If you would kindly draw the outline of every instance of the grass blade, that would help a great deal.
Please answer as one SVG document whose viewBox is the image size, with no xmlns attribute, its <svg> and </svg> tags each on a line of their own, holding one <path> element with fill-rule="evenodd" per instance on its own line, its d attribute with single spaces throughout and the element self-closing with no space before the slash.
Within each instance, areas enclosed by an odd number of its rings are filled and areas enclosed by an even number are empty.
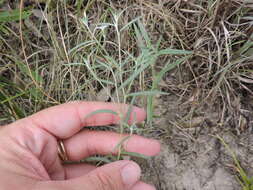
<svg viewBox="0 0 253 190">
<path fill-rule="evenodd" d="M 121 152 L 121 156 L 129 156 L 139 158 L 146 159 L 150 159 L 151 157 L 141 154 L 135 152 L 131 152 L 123 151 Z"/>
<path fill-rule="evenodd" d="M 138 76 L 140 76 L 138 75 L 149 67 L 149 66 L 154 64 L 156 59 L 156 58 L 155 54 L 154 56 L 148 55 L 145 61 L 141 61 L 145 63 L 144 64 L 140 63 L 139 62 L 140 67 L 120 86 L 119 89 L 122 89 L 123 88 L 131 82 Z M 146 60 L 146 64 L 145 62 Z M 148 59 L 150 60 L 147 60 Z"/>
<path fill-rule="evenodd" d="M 180 59 L 179 59 L 173 63 L 172 64 L 170 63 L 167 64 L 164 69 L 163 69 L 156 75 L 152 85 L 152 91 L 156 90 L 158 86 L 158 85 L 162 79 L 163 76 L 169 71 L 173 69 L 177 66 L 185 62 L 189 57 L 189 56 L 185 57 L 184 57 Z M 150 125 L 153 118 L 153 102 L 154 96 L 152 95 L 148 97 L 147 102 L 147 121 Z"/>
<path fill-rule="evenodd" d="M 20 19 L 20 10 L 18 9 L 14 9 L 16 10 L 8 11 L 0 12 L 0 23 L 3 22 L 8 22 L 19 21 Z M 21 14 L 21 19 L 25 19 L 29 17 L 31 15 L 31 11 L 23 11 Z"/>
<path fill-rule="evenodd" d="M 153 90 L 155 91 L 147 91 L 139 92 L 131 93 L 127 95 L 126 96 L 126 97 L 137 96 L 147 96 L 160 94 L 163 95 L 167 95 L 170 93 L 166 93 L 161 91 Z"/>
<path fill-rule="evenodd" d="M 89 157 L 84 160 L 87 162 L 99 162 L 106 163 L 107 164 L 113 162 L 111 160 L 105 157 L 101 157 L 97 156 L 98 157 Z"/>
<path fill-rule="evenodd" d="M 175 49 L 171 49 L 167 48 L 169 49 L 164 49 L 159 51 L 158 53 L 159 57 L 161 55 L 188 55 L 193 53 L 192 51 L 182 50 Z"/>
<path fill-rule="evenodd" d="M 87 115 L 85 118 L 86 119 L 94 115 L 103 113 L 107 113 L 112 114 L 118 116 L 118 113 L 111 110 L 103 109 L 99 110 L 97 110 Z"/>
</svg>

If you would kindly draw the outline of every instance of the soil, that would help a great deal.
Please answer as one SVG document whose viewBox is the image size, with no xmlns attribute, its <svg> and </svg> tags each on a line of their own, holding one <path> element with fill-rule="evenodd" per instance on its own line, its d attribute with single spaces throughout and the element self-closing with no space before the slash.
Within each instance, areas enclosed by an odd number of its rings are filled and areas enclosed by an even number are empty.
<svg viewBox="0 0 253 190">
<path fill-rule="evenodd" d="M 253 174 L 253 144 L 252 123 L 248 123 L 243 130 L 233 129 L 228 118 L 222 126 L 219 122 L 220 113 L 211 107 L 205 106 L 195 112 L 191 118 L 192 123 L 182 122 L 176 123 L 175 121 L 187 114 L 187 106 L 183 106 L 177 101 L 178 97 L 173 95 L 158 99 L 158 106 L 157 111 L 164 114 L 155 122 L 156 131 L 150 134 L 152 136 L 162 140 L 162 153 L 158 156 L 148 161 L 148 164 L 143 165 L 144 180 L 153 184 L 160 190 L 237 190 L 242 188 L 239 182 L 237 168 L 232 156 L 232 153 L 219 138 L 223 139 L 224 141 L 235 154 L 241 166 L 249 175 Z M 194 114 L 199 114 L 196 117 Z"/>
</svg>

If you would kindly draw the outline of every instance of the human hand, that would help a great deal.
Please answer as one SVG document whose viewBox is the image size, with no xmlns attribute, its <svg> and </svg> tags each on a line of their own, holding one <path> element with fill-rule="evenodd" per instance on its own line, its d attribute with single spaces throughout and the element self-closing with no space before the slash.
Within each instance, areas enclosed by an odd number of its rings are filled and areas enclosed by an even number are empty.
<svg viewBox="0 0 253 190">
<path fill-rule="evenodd" d="M 58 140 L 62 140 L 69 160 L 76 161 L 95 154 L 101 154 L 105 155 L 113 152 L 115 147 L 122 139 L 122 135 L 111 132 L 81 130 L 83 126 L 94 126 L 114 124 L 118 123 L 120 118 L 118 116 L 108 113 L 101 113 L 87 117 L 91 113 L 97 110 L 105 109 L 124 114 L 128 110 L 127 105 L 107 103 L 91 102 L 72 102 L 47 109 L 26 118 L 17 121 L 5 127 L 0 130 L 0 183 L 1 189 L 7 190 L 11 189 L 28 190 L 154 190 L 154 187 L 140 181 L 140 168 L 135 162 L 125 160 L 114 162 L 97 168 L 94 166 L 86 164 L 80 164 L 62 165 L 58 155 Z M 160 145 L 157 141 L 144 138 L 133 134 L 124 145 L 124 150 L 131 152 L 135 152 L 149 156 L 153 156 L 159 153 L 160 149 Z M 137 121 L 139 122 L 145 120 L 145 111 L 139 108 L 133 107 L 129 122 Z"/>
</svg>

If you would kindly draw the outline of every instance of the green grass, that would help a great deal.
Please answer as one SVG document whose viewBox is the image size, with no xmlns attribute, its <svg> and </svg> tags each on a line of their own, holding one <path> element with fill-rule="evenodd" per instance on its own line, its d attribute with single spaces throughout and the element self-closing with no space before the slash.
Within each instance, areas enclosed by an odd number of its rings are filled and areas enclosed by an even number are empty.
<svg viewBox="0 0 253 190">
<path fill-rule="evenodd" d="M 253 190 L 253 175 L 252 177 L 248 176 L 244 169 L 242 168 L 240 163 L 238 159 L 237 158 L 236 154 L 234 152 L 228 145 L 221 137 L 217 136 L 217 137 L 229 152 L 231 155 L 235 164 L 235 167 L 239 177 L 238 176 L 238 180 L 242 187 L 242 190 Z"/>
<path fill-rule="evenodd" d="M 153 111 L 152 98 L 156 93 L 161 93 L 158 88 L 158 83 L 166 73 L 179 65 L 184 63 L 189 58 L 169 60 L 164 71 L 155 71 L 156 64 L 160 57 L 168 55 L 176 56 L 180 55 L 185 56 L 193 53 L 189 51 L 167 48 L 160 48 L 160 42 L 153 43 L 142 22 L 141 17 L 138 17 L 122 25 L 123 16 L 130 7 L 120 12 L 109 8 L 100 17 L 95 23 L 89 24 L 90 18 L 86 15 L 75 20 L 77 29 L 74 33 L 74 38 L 71 39 L 68 26 L 70 17 L 64 17 L 64 20 L 59 19 L 60 14 L 67 12 L 67 4 L 58 4 L 53 8 L 48 3 L 41 17 L 45 22 L 45 29 L 48 34 L 48 41 L 45 36 L 41 40 L 35 39 L 38 43 L 44 43 L 54 50 L 54 55 L 51 57 L 52 63 L 41 64 L 39 58 L 44 52 L 39 48 L 34 51 L 32 46 L 37 45 L 28 38 L 29 33 L 26 27 L 22 28 L 23 32 L 14 36 L 22 39 L 21 43 L 22 49 L 21 53 L 26 57 L 22 60 L 16 53 L 17 49 L 13 49 L 3 37 L 3 43 L 7 46 L 7 50 L 16 54 L 10 55 L 5 54 L 7 60 L 13 62 L 5 69 L 11 72 L 10 77 L 15 77 L 20 83 L 18 92 L 10 92 L 14 94 L 10 97 L 2 96 L 1 103 L 3 107 L 7 107 L 11 104 L 20 109 L 11 109 L 8 117 L 12 120 L 25 116 L 44 107 L 43 104 L 56 104 L 67 101 L 88 98 L 82 96 L 79 92 L 94 90 L 93 97 L 99 91 L 109 88 L 114 90 L 109 95 L 111 101 L 127 103 L 135 96 L 147 97 L 148 121 L 152 122 L 152 115 Z M 124 34 L 129 34 L 136 46 L 134 50 L 128 50 L 123 48 L 122 42 Z M 12 34 L 11 21 L 14 22 L 19 19 L 18 10 L 15 10 L 12 16 L 8 15 L 5 19 L 8 23 L 7 28 Z M 145 83 L 144 74 L 154 78 L 153 82 L 149 86 L 135 87 L 139 83 Z M 22 100 L 29 98 L 29 104 L 34 106 L 34 109 L 28 110 L 22 106 Z M 24 19 L 30 19 L 25 11 L 20 17 Z M 115 39 L 110 39 L 109 33 L 115 34 Z M 45 71 L 48 75 L 41 77 L 41 71 Z M 49 13 L 57 14 L 54 20 L 49 14 Z M 12 85 L 4 85 L 5 94 L 6 89 Z M 81 1 L 79 1 L 77 6 L 79 11 Z M 58 26 L 53 24 L 54 21 L 58 21 Z M 112 52 L 107 49 L 107 46 L 113 49 Z M 140 52 L 138 55 L 134 55 L 136 50 Z M 26 49 L 22 46 L 28 45 Z M 24 114 L 17 114 L 21 111 Z M 43 28 L 38 28 L 39 32 Z M 72 41 L 78 38 L 78 41 Z M 31 57 L 27 56 L 31 53 Z"/>
<path fill-rule="evenodd" d="M 158 91 L 158 84 L 166 73 L 188 60 L 190 56 L 185 57 L 185 55 L 192 55 L 193 52 L 184 50 L 170 49 L 171 48 L 160 49 L 160 42 L 153 44 L 149 35 L 141 21 L 141 18 L 134 19 L 121 28 L 119 25 L 121 16 L 126 10 L 118 13 L 112 12 L 112 22 L 98 23 L 93 29 L 88 25 L 89 19 L 86 15 L 81 21 L 85 28 L 90 34 L 92 36 L 92 40 L 83 42 L 70 50 L 70 56 L 73 54 L 79 54 L 75 51 L 89 47 L 92 51 L 83 57 L 83 63 L 70 63 L 65 65 L 75 67 L 85 67 L 100 86 L 105 89 L 115 89 L 114 95 L 110 94 L 106 94 L 115 102 L 122 102 L 124 103 L 131 102 L 132 97 L 141 96 L 147 98 L 147 117 L 150 124 L 152 123 L 153 113 L 153 96 L 157 94 L 165 94 L 162 92 Z M 134 30 L 132 34 L 135 38 L 137 42 L 137 47 L 140 52 L 138 56 L 133 55 L 133 52 L 124 50 L 122 49 L 121 34 L 132 27 Z M 133 89 L 141 75 L 147 73 L 151 73 L 153 80 L 150 87 L 146 87 L 140 91 L 133 92 Z M 165 55 L 180 55 L 184 57 L 174 61 L 169 60 L 161 71 L 157 72 L 154 68 L 160 56 L 164 56 Z M 107 41 L 102 44 L 101 40 L 96 37 L 96 35 L 101 36 L 105 39 L 108 38 L 106 34 L 109 27 L 114 31 L 117 38 L 116 42 Z M 116 55 L 109 52 L 105 47 L 107 44 L 115 46 Z M 100 52 L 99 57 L 97 57 L 97 52 Z M 102 74 L 98 71 L 103 70 Z M 104 61 L 100 61 L 101 57 Z M 106 78 L 104 77 L 106 72 Z"/>
<path fill-rule="evenodd" d="M 19 18 L 24 19 L 25 19 L 29 17 L 31 15 L 31 11 L 27 10 L 29 11 L 22 11 L 20 16 L 20 10 L 18 9 L 15 10 L 7 11 L 0 12 L 0 23 L 11 22 L 15 21 L 19 21 L 21 19 Z"/>
</svg>

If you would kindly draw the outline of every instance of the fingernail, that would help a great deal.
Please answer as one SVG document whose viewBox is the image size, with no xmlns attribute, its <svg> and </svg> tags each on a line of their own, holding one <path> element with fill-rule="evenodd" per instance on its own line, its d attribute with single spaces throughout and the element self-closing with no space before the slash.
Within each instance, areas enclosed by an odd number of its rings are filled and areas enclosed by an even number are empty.
<svg viewBox="0 0 253 190">
<path fill-rule="evenodd" d="M 141 170 L 139 166 L 136 163 L 132 162 L 133 163 L 130 163 L 124 166 L 121 171 L 122 178 L 123 182 L 126 186 L 130 186 L 136 183 L 139 179 L 141 174 Z"/>
</svg>

